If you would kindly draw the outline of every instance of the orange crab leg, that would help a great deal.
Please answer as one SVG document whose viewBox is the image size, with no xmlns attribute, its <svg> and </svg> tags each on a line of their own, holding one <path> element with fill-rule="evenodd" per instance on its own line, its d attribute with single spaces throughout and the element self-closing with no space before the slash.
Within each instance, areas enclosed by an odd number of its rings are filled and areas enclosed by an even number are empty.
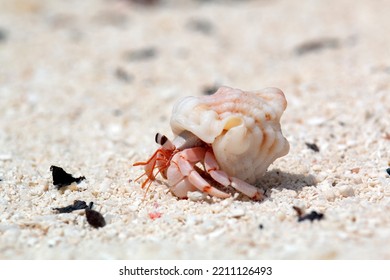
<svg viewBox="0 0 390 280">
<path fill-rule="evenodd" d="M 145 162 L 137 162 L 132 165 L 135 166 L 139 166 L 144 165 L 145 167 L 145 173 L 144 173 L 139 177 L 136 180 L 136 181 L 145 175 L 151 180 L 155 180 L 155 176 L 153 175 L 153 171 L 156 166 L 157 157 L 160 151 L 160 149 L 159 149 Z"/>
</svg>

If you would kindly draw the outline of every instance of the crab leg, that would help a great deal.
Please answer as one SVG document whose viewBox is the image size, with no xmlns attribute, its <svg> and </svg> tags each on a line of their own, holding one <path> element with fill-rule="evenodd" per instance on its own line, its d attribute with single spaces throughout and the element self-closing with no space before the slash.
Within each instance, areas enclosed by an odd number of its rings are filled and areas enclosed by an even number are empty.
<svg viewBox="0 0 390 280">
<path fill-rule="evenodd" d="M 230 177 L 223 171 L 219 169 L 219 166 L 212 152 L 207 151 L 205 155 L 204 161 L 206 170 L 214 180 L 221 184 L 225 186 L 230 186 L 251 198 L 255 200 L 261 200 L 264 196 L 260 193 L 259 189 L 252 185 L 251 185 L 240 179 L 235 177 Z"/>
<path fill-rule="evenodd" d="M 224 171 L 220 170 L 219 166 L 213 154 L 209 151 L 207 151 L 205 155 L 204 161 L 205 167 L 206 172 L 209 173 L 212 178 L 219 183 L 224 186 L 229 186 L 231 182 L 230 181 L 229 177 Z"/>
<path fill-rule="evenodd" d="M 235 189 L 246 195 L 254 200 L 261 200 L 264 198 L 262 193 L 259 191 L 260 190 L 252 185 L 251 185 L 240 179 L 235 177 L 232 177 L 230 178 L 231 182 L 231 186 Z"/>
<path fill-rule="evenodd" d="M 213 187 L 204 179 L 203 179 L 197 171 L 193 170 L 189 175 L 188 178 L 189 182 L 191 182 L 195 187 L 201 191 L 216 197 L 223 198 L 227 198 L 231 195 L 227 193 L 219 190 L 217 188 Z"/>
<path fill-rule="evenodd" d="M 197 147 L 193 148 L 187 149 L 178 153 L 173 157 L 171 166 L 169 171 L 169 175 L 174 181 L 178 180 L 181 176 L 187 178 L 173 185 L 175 189 L 176 187 L 178 192 L 180 190 L 182 191 L 187 188 L 187 192 L 188 191 L 194 190 L 194 187 L 199 190 L 208 194 L 221 198 L 225 198 L 230 197 L 230 194 L 223 192 L 212 186 L 194 169 L 193 164 L 203 159 L 205 152 L 204 148 Z M 178 173 L 182 175 L 178 175 Z M 174 189 L 171 190 L 175 191 Z"/>
<path fill-rule="evenodd" d="M 155 180 L 155 176 L 153 174 L 153 170 L 156 164 L 156 157 L 157 159 L 159 152 L 160 154 L 160 149 L 159 149 L 145 162 L 137 162 L 133 164 L 133 166 L 137 166 L 144 165 L 145 173 L 138 178 L 135 180 L 137 180 L 142 177 L 142 176 L 147 175 L 148 179 L 153 181 Z"/>
<path fill-rule="evenodd" d="M 188 178 L 183 178 L 183 180 L 182 180 L 175 185 L 170 187 L 171 190 L 177 197 L 182 198 L 186 198 L 188 197 L 187 193 L 190 191 L 195 191 L 198 189 L 192 185 L 189 181 Z"/>
</svg>

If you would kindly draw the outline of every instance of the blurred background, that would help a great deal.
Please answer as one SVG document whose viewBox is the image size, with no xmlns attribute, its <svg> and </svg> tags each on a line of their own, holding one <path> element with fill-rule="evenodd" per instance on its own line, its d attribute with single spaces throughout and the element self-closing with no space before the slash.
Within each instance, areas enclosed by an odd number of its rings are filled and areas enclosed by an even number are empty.
<svg viewBox="0 0 390 280">
<path fill-rule="evenodd" d="M 378 130 L 371 135 L 372 139 L 387 132 L 388 119 L 381 117 L 387 114 L 388 90 L 390 72 L 389 43 L 390 26 L 387 12 L 390 8 L 390 1 L 356 1 L 342 0 L 322 1 L 300 0 L 294 1 L 272 0 L 87 0 L 83 1 L 23 0 L 0 0 L 0 101 L 2 153 L 23 155 L 35 162 L 49 159 L 74 161 L 82 154 L 87 158 L 91 157 L 91 150 L 102 150 L 124 155 L 127 161 L 136 151 L 145 152 L 154 147 L 154 134 L 159 131 L 171 137 L 169 122 L 172 105 L 182 96 L 212 94 L 220 84 L 252 91 L 271 86 L 278 87 L 285 92 L 289 105 L 282 119 L 286 134 L 292 144 L 292 151 L 299 153 L 304 141 L 323 141 L 322 145 L 345 144 L 346 129 L 337 131 L 341 123 L 349 125 L 348 140 L 361 138 L 359 124 L 371 121 Z"/>
</svg>

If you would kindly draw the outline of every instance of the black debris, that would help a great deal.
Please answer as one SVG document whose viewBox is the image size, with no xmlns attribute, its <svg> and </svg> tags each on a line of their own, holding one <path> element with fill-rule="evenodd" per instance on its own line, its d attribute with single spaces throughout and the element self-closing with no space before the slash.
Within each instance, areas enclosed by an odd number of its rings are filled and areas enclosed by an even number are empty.
<svg viewBox="0 0 390 280">
<path fill-rule="evenodd" d="M 0 28 L 0 42 L 6 41 L 7 37 L 7 33 L 4 29 Z"/>
<path fill-rule="evenodd" d="M 205 86 L 202 91 L 203 94 L 206 95 L 211 95 L 215 93 L 219 88 L 219 86 L 215 85 L 211 85 L 213 86 Z"/>
<path fill-rule="evenodd" d="M 58 211 L 58 213 L 69 213 L 76 210 L 87 209 L 88 207 L 88 206 L 85 201 L 75 200 L 73 204 L 65 207 L 55 208 L 52 209 Z"/>
<path fill-rule="evenodd" d="M 125 70 L 123 68 L 119 67 L 115 70 L 115 72 L 114 74 L 117 79 L 123 82 L 130 83 L 135 78 Z"/>
<path fill-rule="evenodd" d="M 230 3 L 228 4 L 233 3 L 241 3 L 245 1 L 252 1 L 250 0 L 195 0 L 196 2 L 205 3 L 216 3 L 223 4 Z"/>
<path fill-rule="evenodd" d="M 301 208 L 294 206 L 293 205 L 293 209 L 297 212 L 298 218 L 298 222 L 303 222 L 301 221 L 309 220 L 312 222 L 315 220 L 321 220 L 324 218 L 324 214 L 323 213 L 319 213 L 315 211 L 311 211 L 309 214 L 305 214 L 304 216 L 303 210 Z"/>
<path fill-rule="evenodd" d="M 96 211 L 91 209 L 93 205 L 93 202 L 91 202 L 89 207 L 85 209 L 86 217 L 88 222 L 91 226 L 95 228 L 104 227 L 106 224 L 106 222 L 102 214 Z"/>
<path fill-rule="evenodd" d="M 334 49 L 340 47 L 340 41 L 336 38 L 321 38 L 319 39 L 305 42 L 297 46 L 294 50 L 295 54 L 299 56 L 320 51 L 326 49 Z"/>
<path fill-rule="evenodd" d="M 387 168 L 386 171 L 388 174 L 389 176 L 390 174 L 390 168 Z"/>
<path fill-rule="evenodd" d="M 298 218 L 298 222 L 301 222 L 305 220 L 310 220 L 312 222 L 315 220 L 320 220 L 324 218 L 324 214 L 323 213 L 319 213 L 315 211 L 311 211 L 310 213 L 302 216 Z"/>
<path fill-rule="evenodd" d="M 157 4 L 158 4 L 159 0 L 127 0 L 136 4 L 147 6 L 151 6 Z"/>
<path fill-rule="evenodd" d="M 264 228 L 263 224 L 260 224 L 259 227 L 260 230 L 264 229 Z"/>
<path fill-rule="evenodd" d="M 93 227 L 96 228 L 103 227 L 107 224 L 102 214 L 94 210 L 92 210 L 93 204 L 93 202 L 90 202 L 88 206 L 85 201 L 75 200 L 73 204 L 65 207 L 55 208 L 52 209 L 58 211 L 58 213 L 70 213 L 76 210 L 80 210 L 85 209 L 86 218 L 88 223 Z"/>
<path fill-rule="evenodd" d="M 293 208 L 296 212 L 299 218 L 300 217 L 303 215 L 303 210 L 300 208 L 296 206 L 293 206 Z"/>
<path fill-rule="evenodd" d="M 114 109 L 112 112 L 112 114 L 117 117 L 118 117 L 122 115 L 123 115 L 123 111 L 119 109 Z"/>
<path fill-rule="evenodd" d="M 54 185 L 59 189 L 62 187 L 72 184 L 74 182 L 78 183 L 85 179 L 87 179 L 83 176 L 76 178 L 74 177 L 70 174 L 66 172 L 60 167 L 55 166 L 51 166 L 50 169 L 50 170 L 52 173 L 53 181 L 53 185 Z"/>
<path fill-rule="evenodd" d="M 148 48 L 144 48 L 127 52 L 125 55 L 126 59 L 127 60 L 131 62 L 138 61 L 142 61 L 149 60 L 156 57 L 157 53 L 157 50 L 153 47 L 146 47 Z"/>
<path fill-rule="evenodd" d="M 209 21 L 205 19 L 192 19 L 188 21 L 187 25 L 186 25 L 189 30 L 201 33 L 205 35 L 210 35 L 213 33 L 214 29 L 213 24 Z"/>
<path fill-rule="evenodd" d="M 306 143 L 308 142 L 305 143 L 307 147 L 316 152 L 319 152 L 320 150 L 318 146 L 314 143 Z"/>
</svg>

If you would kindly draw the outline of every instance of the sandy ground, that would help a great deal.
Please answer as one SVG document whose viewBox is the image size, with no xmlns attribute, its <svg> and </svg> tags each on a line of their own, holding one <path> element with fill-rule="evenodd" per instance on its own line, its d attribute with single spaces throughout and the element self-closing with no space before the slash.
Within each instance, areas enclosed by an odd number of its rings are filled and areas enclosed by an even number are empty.
<svg viewBox="0 0 390 280">
<path fill-rule="evenodd" d="M 57 1 L 47 0 L 0 0 L 0 259 L 324 259 L 390 259 L 390 179 L 386 171 L 390 164 L 390 36 L 390 1 L 301 1 L 264 0 L 242 1 L 157 1 L 159 5 L 145 6 L 122 0 Z M 291 144 L 290 154 L 274 162 L 265 176 L 257 185 L 267 193 L 264 202 L 254 202 L 241 195 L 230 199 L 180 200 L 172 195 L 162 181 L 152 185 L 144 200 L 145 192 L 134 179 L 143 173 L 141 168 L 132 167 L 133 162 L 147 159 L 158 146 L 154 141 L 154 134 L 159 131 L 172 138 L 169 123 L 172 105 L 182 96 L 202 94 L 220 84 L 250 90 L 273 86 L 284 90 L 289 105 L 282 119 L 283 132 Z M 87 223 L 84 210 L 58 215 L 52 208 L 72 204 L 74 200 L 94 201 L 94 209 L 103 214 L 107 225 L 96 230 Z M 86 180 L 60 191 L 54 186 L 49 168 L 56 164 L 75 176 L 86 176 Z M 323 220 L 298 222 L 293 206 L 325 214 Z M 311 150 L 305 143 L 316 143 L 320 152 Z"/>
</svg>

